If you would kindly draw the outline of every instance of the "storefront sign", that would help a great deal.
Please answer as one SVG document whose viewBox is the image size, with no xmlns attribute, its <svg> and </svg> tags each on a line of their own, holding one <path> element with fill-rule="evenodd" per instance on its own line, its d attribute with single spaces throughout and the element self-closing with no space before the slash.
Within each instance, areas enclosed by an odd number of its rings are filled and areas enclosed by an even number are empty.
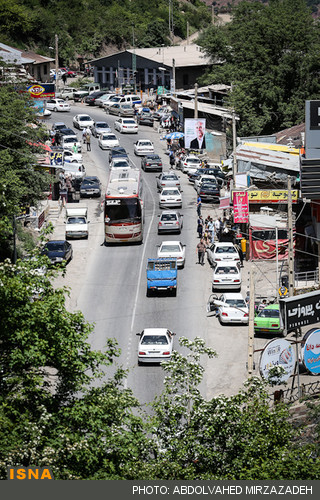
<svg viewBox="0 0 320 500">
<path fill-rule="evenodd" d="M 30 96 L 37 99 L 42 98 L 40 99 L 47 98 L 54 98 L 55 96 L 55 88 L 54 84 L 34 84 L 27 87 L 27 91 L 29 92 Z"/>
<path fill-rule="evenodd" d="M 271 369 L 279 366 L 283 368 L 284 372 L 280 374 L 277 383 L 280 384 L 288 380 L 293 373 L 295 366 L 296 359 L 293 347 L 288 340 L 281 339 L 274 339 L 265 346 L 260 359 L 260 373 L 263 378 L 268 379 L 270 374 Z"/>
<path fill-rule="evenodd" d="M 305 367 L 309 372 L 316 374 L 320 374 L 320 329 L 315 328 L 310 330 L 305 334 L 301 344 L 301 348 L 302 360 Z"/>
<path fill-rule="evenodd" d="M 288 195 L 288 190 L 251 190 L 253 191 L 248 191 L 249 203 L 287 203 Z M 298 199 L 298 190 L 291 190 L 292 198 L 292 203 L 297 203 Z"/>
<path fill-rule="evenodd" d="M 320 291 L 316 291 L 296 296 L 279 299 L 280 311 L 284 324 L 287 330 L 295 329 L 300 327 L 314 324 L 320 322 Z"/>
<path fill-rule="evenodd" d="M 233 195 L 234 217 L 234 222 L 237 223 L 248 223 L 249 221 L 249 213 L 248 192 L 246 191 L 233 191 Z"/>
</svg>

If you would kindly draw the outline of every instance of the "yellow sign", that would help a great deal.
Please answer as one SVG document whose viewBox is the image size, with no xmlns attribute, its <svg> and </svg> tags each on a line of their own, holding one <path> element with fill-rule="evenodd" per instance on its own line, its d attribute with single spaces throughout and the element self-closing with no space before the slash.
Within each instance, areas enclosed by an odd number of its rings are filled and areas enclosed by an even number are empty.
<svg viewBox="0 0 320 500">
<path fill-rule="evenodd" d="M 286 295 L 288 291 L 288 290 L 285 286 L 281 286 L 278 291 L 280 296 L 282 297 Z"/>
<path fill-rule="evenodd" d="M 248 193 L 249 203 L 287 203 L 288 195 L 288 190 L 249 190 Z M 292 203 L 297 203 L 298 199 L 298 190 L 292 190 L 291 193 L 292 199 Z"/>
</svg>

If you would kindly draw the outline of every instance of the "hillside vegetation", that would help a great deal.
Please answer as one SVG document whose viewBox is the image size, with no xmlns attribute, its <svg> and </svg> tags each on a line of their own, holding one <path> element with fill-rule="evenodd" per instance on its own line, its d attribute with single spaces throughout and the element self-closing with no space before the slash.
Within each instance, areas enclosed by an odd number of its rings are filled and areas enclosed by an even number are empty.
<svg viewBox="0 0 320 500">
<path fill-rule="evenodd" d="M 36 49 L 44 55 L 54 57 L 54 51 L 50 51 L 49 47 L 54 45 L 55 33 L 59 38 L 59 61 L 61 65 L 69 65 L 80 56 L 86 58 L 102 56 L 105 46 L 112 45 L 121 48 L 132 44 L 134 35 L 135 45 L 139 47 L 151 47 L 169 43 L 169 2 L 165 0 L 136 0 L 132 1 L 128 0 L 0 0 L 0 41 L 22 48 Z M 173 13 L 174 35 L 186 39 L 187 31 L 187 23 L 189 23 L 190 33 L 208 25 L 211 19 L 211 12 L 201 0 L 194 0 L 181 2 L 173 0 Z"/>
</svg>

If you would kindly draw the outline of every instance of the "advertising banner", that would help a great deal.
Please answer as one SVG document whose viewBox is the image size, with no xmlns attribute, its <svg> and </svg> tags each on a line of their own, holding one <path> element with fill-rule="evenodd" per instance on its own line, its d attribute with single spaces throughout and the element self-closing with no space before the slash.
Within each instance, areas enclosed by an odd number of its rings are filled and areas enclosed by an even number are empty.
<svg viewBox="0 0 320 500">
<path fill-rule="evenodd" d="M 288 340 L 280 339 L 274 339 L 266 344 L 261 355 L 259 368 L 261 376 L 266 379 L 268 379 L 270 374 L 270 369 L 278 366 L 283 368 L 285 370 L 283 374 L 280 375 L 276 383 L 281 384 L 286 381 L 287 381 L 294 371 L 296 359 L 295 353 L 293 347 Z"/>
<path fill-rule="evenodd" d="M 288 190 L 254 190 L 248 191 L 249 203 L 276 203 L 287 204 L 288 194 Z M 297 203 L 298 199 L 298 190 L 291 190 L 292 198 L 292 203 Z"/>
<path fill-rule="evenodd" d="M 53 165 L 62 165 L 63 159 L 63 152 L 61 151 L 52 151 L 50 154 L 50 164 Z"/>
<path fill-rule="evenodd" d="M 320 374 L 320 329 L 315 328 L 310 330 L 305 334 L 301 344 L 301 348 L 302 360 L 305 367 L 308 371 L 314 374 Z"/>
<path fill-rule="evenodd" d="M 276 260 L 276 255 L 277 245 L 275 240 L 268 240 L 264 241 L 258 240 L 254 240 L 251 236 L 250 232 L 250 258 L 253 260 L 263 259 L 264 260 Z M 288 239 L 282 240 L 278 239 L 278 259 L 283 260 L 288 258 Z"/>
<path fill-rule="evenodd" d="M 248 192 L 246 191 L 233 191 L 233 195 L 234 217 L 234 222 L 237 223 L 248 223 L 249 221 L 249 211 Z"/>
<path fill-rule="evenodd" d="M 320 322 L 320 291 L 313 292 L 302 294 L 297 296 L 279 299 L 280 313 L 287 330 L 292 330 L 302 326 L 311 325 Z"/>
<path fill-rule="evenodd" d="M 192 149 L 197 150 L 206 149 L 206 140 L 205 136 L 206 128 L 206 119 L 202 118 L 198 119 L 193 118 L 193 119 L 186 118 L 184 121 L 185 147 L 188 149 Z"/>
<path fill-rule="evenodd" d="M 54 84 L 34 84 L 27 87 L 27 91 L 28 91 L 31 97 L 39 99 L 39 98 L 43 99 L 44 98 L 54 98 L 55 96 L 55 88 Z"/>
</svg>

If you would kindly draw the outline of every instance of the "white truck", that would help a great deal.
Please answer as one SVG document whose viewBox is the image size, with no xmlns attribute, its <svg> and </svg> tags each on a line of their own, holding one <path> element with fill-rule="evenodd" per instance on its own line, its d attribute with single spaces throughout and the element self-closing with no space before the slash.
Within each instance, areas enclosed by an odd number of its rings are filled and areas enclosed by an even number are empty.
<svg viewBox="0 0 320 500">
<path fill-rule="evenodd" d="M 88 214 L 88 208 L 85 206 L 79 206 L 76 208 L 66 208 L 66 240 L 73 238 L 88 238 L 89 234 L 89 222 L 87 218 Z"/>
</svg>

